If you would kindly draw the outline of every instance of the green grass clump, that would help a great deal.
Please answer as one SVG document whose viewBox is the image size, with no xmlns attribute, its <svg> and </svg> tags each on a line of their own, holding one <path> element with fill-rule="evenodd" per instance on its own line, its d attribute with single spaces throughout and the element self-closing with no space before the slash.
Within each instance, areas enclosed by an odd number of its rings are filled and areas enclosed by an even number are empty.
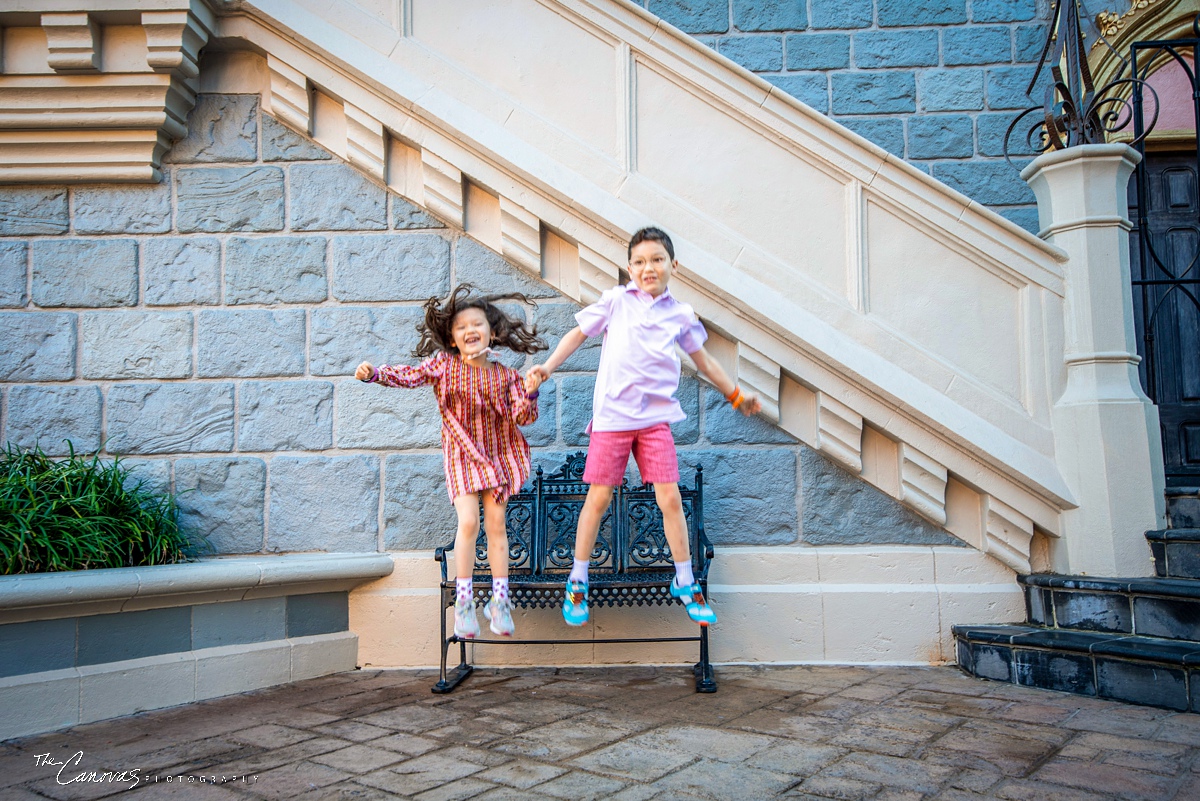
<svg viewBox="0 0 1200 801">
<path fill-rule="evenodd" d="M 72 446 L 69 457 L 56 461 L 46 456 L 38 447 L 25 450 L 9 445 L 0 457 L 0 575 L 167 564 L 185 561 L 191 549 L 189 538 L 179 529 L 176 499 L 168 494 L 157 494 L 145 488 L 118 459 L 107 460 L 75 454 Z"/>
</svg>

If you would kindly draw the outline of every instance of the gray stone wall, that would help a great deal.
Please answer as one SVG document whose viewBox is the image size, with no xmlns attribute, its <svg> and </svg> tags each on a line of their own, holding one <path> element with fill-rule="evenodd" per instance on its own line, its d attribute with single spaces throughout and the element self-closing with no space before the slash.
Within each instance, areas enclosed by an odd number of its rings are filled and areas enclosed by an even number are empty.
<svg viewBox="0 0 1200 801">
<path fill-rule="evenodd" d="M 1017 110 L 1034 104 L 1024 95 L 1046 39 L 1050 0 L 644 0 L 644 7 L 822 113 L 1029 230 L 1038 230 L 1033 193 L 1003 158 L 1003 137 Z M 1097 0 L 1089 11 L 1128 7 L 1127 0 Z M 1017 141 L 1014 155 L 1027 155 Z M 1033 92 L 1040 104 L 1041 88 Z M 1022 167 L 1028 158 L 1013 160 Z"/>
<path fill-rule="evenodd" d="M 69 439 L 78 451 L 120 454 L 149 485 L 178 492 L 186 523 L 221 552 L 427 550 L 452 538 L 455 518 L 443 485 L 437 408 L 429 390 L 397 390 L 360 384 L 351 375 L 359 361 L 410 362 L 422 302 L 465 280 L 491 291 L 521 290 L 537 305 L 513 310 L 537 325 L 552 346 L 572 325 L 577 305 L 507 264 L 502 258 L 389 191 L 261 112 L 255 95 L 202 95 L 190 119 L 190 134 L 167 155 L 167 178 L 158 186 L 0 187 L 0 440 L 63 455 Z M 684 376 L 679 395 L 690 418 L 675 428 L 685 478 L 697 462 L 706 466 L 706 528 L 717 543 L 950 542 L 945 535 L 761 420 L 745 420 L 693 376 Z M 584 449 L 600 342 L 593 341 L 579 351 L 540 393 L 540 421 L 526 430 L 538 464 L 552 471 L 571 453 Z M 508 355 L 503 360 L 520 369 L 547 356 Z"/>
</svg>

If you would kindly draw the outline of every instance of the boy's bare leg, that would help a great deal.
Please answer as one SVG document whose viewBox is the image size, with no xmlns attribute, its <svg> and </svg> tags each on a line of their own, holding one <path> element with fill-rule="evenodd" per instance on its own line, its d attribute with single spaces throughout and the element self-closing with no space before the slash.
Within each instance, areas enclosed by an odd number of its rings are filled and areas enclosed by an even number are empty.
<svg viewBox="0 0 1200 801">
<path fill-rule="evenodd" d="M 506 525 L 506 502 L 500 503 L 495 500 L 490 491 L 484 491 L 483 496 L 484 522 L 487 544 L 488 560 L 493 578 L 507 578 L 509 573 L 509 550 Z"/>
<path fill-rule="evenodd" d="M 672 595 L 683 600 L 690 618 L 702 626 L 706 626 L 716 622 L 716 615 L 706 603 L 703 594 L 693 593 L 687 588 L 695 586 L 688 540 L 686 521 L 678 485 L 674 482 L 654 484 L 657 502 L 663 515 L 664 531 L 675 564 L 676 578 L 672 581 L 670 591 Z"/>
<path fill-rule="evenodd" d="M 457 514 L 458 522 L 454 548 L 456 577 L 461 579 L 472 578 L 474 569 L 475 545 L 479 529 L 478 497 L 475 493 L 456 497 L 453 502 Z M 505 560 L 505 570 L 507 570 L 507 560 Z"/>
<path fill-rule="evenodd" d="M 685 515 L 678 485 L 674 482 L 654 483 L 656 501 L 663 515 L 664 534 L 670 548 L 673 561 L 678 562 L 690 561 L 690 549 Z"/>
<path fill-rule="evenodd" d="M 589 560 L 596 541 L 603 516 L 609 505 L 614 491 L 614 487 L 596 484 L 591 484 L 578 520 L 574 559 L 582 561 Z"/>
</svg>

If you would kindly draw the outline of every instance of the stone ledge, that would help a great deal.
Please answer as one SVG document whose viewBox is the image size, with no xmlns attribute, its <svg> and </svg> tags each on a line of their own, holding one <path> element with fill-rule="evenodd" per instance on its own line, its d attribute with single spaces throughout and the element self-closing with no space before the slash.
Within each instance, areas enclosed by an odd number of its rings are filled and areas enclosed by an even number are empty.
<svg viewBox="0 0 1200 801">
<path fill-rule="evenodd" d="M 295 594 L 301 585 L 304 593 L 346 591 L 367 581 L 391 574 L 394 564 L 389 554 L 361 553 L 297 554 L 217 557 L 186 564 L 92 570 L 0 577 L 0 624 L 93 614 Z"/>
<path fill-rule="evenodd" d="M 138 659 L 0 678 L 0 741 L 99 720 L 218 697 L 355 669 L 357 656 L 357 636 L 349 631 L 243 645 L 215 647 Z"/>
</svg>

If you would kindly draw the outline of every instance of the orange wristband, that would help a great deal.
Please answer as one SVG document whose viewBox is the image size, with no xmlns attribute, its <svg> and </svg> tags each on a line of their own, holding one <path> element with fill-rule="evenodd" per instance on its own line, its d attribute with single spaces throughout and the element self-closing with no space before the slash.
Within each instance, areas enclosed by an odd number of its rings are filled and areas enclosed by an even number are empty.
<svg viewBox="0 0 1200 801">
<path fill-rule="evenodd" d="M 745 398 L 740 387 L 736 385 L 734 391 L 730 395 L 726 396 L 726 400 L 730 402 L 736 411 L 744 401 Z"/>
</svg>

